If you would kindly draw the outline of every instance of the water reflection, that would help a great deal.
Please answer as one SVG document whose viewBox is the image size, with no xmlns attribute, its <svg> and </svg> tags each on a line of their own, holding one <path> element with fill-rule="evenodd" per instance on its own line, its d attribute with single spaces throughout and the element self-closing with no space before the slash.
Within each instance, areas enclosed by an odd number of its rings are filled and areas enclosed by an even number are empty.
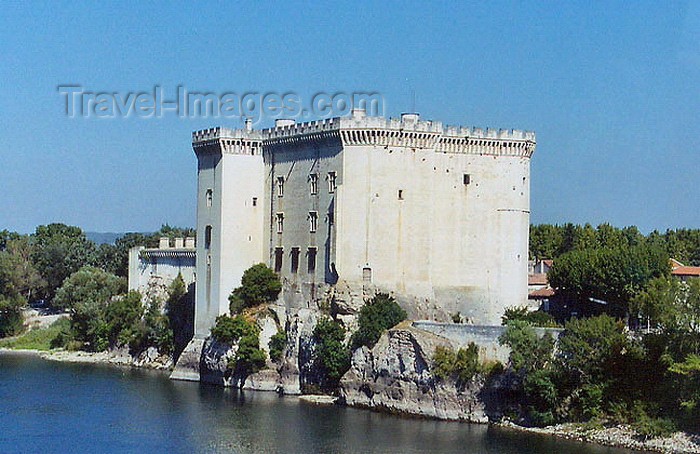
<svg viewBox="0 0 700 454">
<path fill-rule="evenodd" d="M 0 435 L 0 453 L 22 452 L 63 453 L 69 452 L 212 453 L 399 453 L 403 454 L 420 453 L 518 454 L 522 453 L 623 454 L 631 451 L 604 448 L 485 426 L 405 418 L 348 408 L 319 406 L 303 403 L 292 397 L 280 397 L 272 393 L 240 392 L 190 383 L 170 381 L 161 373 L 88 365 L 76 365 L 46 362 L 35 358 L 0 355 L 0 426 L 4 429 Z"/>
</svg>

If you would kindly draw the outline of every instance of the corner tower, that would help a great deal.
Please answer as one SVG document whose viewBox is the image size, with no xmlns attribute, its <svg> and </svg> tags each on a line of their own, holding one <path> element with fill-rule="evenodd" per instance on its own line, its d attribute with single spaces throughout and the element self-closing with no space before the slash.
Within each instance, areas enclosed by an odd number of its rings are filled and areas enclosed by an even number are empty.
<svg viewBox="0 0 700 454">
<path fill-rule="evenodd" d="M 267 261 L 264 253 L 264 185 L 265 177 L 260 132 L 247 129 L 239 130 L 218 127 L 193 133 L 192 144 L 198 161 L 197 217 L 196 288 L 195 319 L 195 337 L 206 338 L 217 316 L 228 312 L 228 297 L 232 289 L 238 286 L 244 270 L 256 263 Z"/>
</svg>

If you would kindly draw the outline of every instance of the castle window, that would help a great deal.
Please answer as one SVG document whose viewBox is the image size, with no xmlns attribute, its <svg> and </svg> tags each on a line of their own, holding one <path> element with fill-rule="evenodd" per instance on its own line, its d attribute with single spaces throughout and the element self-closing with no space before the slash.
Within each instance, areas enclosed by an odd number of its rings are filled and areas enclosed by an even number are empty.
<svg viewBox="0 0 700 454">
<path fill-rule="evenodd" d="M 403 190 L 401 189 L 399 189 L 398 192 L 398 200 L 404 200 L 403 194 Z"/>
<path fill-rule="evenodd" d="M 334 213 L 333 211 L 329 211 L 327 214 L 328 225 L 330 226 L 334 225 Z"/>
<path fill-rule="evenodd" d="M 362 273 L 363 281 L 367 282 L 371 282 L 372 280 L 372 269 L 369 267 L 364 267 L 362 271 Z"/>
<path fill-rule="evenodd" d="M 469 185 L 470 183 L 470 174 L 463 174 L 463 184 L 465 185 Z"/>
<path fill-rule="evenodd" d="M 252 205 L 253 207 L 257 206 L 257 199 L 258 201 L 257 197 L 253 197 L 252 200 Z"/>
<path fill-rule="evenodd" d="M 282 213 L 278 213 L 276 214 L 277 224 L 277 233 L 281 233 L 280 234 L 283 232 L 284 222 L 284 214 Z"/>
<path fill-rule="evenodd" d="M 309 214 L 310 232 L 316 232 L 317 228 L 318 218 L 318 213 L 314 211 L 308 213 Z"/>
<path fill-rule="evenodd" d="M 280 272 L 282 268 L 283 254 L 283 249 L 280 247 L 276 247 L 275 250 L 274 270 L 277 274 L 278 273 Z"/>
<path fill-rule="evenodd" d="M 206 206 L 210 208 L 211 206 L 212 208 L 213 200 L 213 193 L 212 189 L 208 189 L 206 192 Z"/>
<path fill-rule="evenodd" d="M 336 173 L 337 172 L 333 171 L 328 173 L 328 187 L 329 193 L 334 193 L 336 189 Z"/>
<path fill-rule="evenodd" d="M 308 257 L 307 270 L 309 274 L 313 274 L 315 273 L 316 265 L 316 261 L 317 249 L 314 247 L 309 247 L 308 252 Z"/>
<path fill-rule="evenodd" d="M 310 194 L 315 196 L 318 192 L 318 176 L 315 172 L 309 175 L 310 190 Z"/>
<path fill-rule="evenodd" d="M 278 197 L 282 197 L 284 194 L 284 184 L 285 180 L 283 176 L 279 176 L 281 177 L 277 177 L 277 193 Z"/>
<path fill-rule="evenodd" d="M 295 274 L 298 272 L 299 258 L 300 251 L 298 247 L 293 247 L 291 253 L 291 273 Z"/>
<path fill-rule="evenodd" d="M 205 229 L 205 249 L 209 249 L 211 248 L 212 234 L 212 226 L 208 225 L 207 225 Z"/>
</svg>

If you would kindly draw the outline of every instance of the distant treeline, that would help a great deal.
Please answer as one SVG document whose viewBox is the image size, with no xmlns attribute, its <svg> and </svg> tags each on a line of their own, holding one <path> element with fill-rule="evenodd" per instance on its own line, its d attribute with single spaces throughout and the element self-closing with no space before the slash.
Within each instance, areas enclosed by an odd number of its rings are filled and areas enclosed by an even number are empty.
<svg viewBox="0 0 700 454">
<path fill-rule="evenodd" d="M 195 236 L 195 231 L 190 228 L 172 227 L 164 224 L 160 230 L 152 234 L 134 233 L 127 233 L 116 239 L 114 244 L 96 244 L 87 238 L 84 232 L 78 227 L 55 223 L 36 227 L 35 233 L 24 235 L 6 230 L 0 230 L 0 297 L 11 298 L 18 297 L 27 302 L 44 300 L 49 304 L 65 279 L 85 266 L 92 266 L 114 275 L 124 278 L 128 275 L 128 252 L 131 247 L 137 246 L 156 247 L 161 236 L 174 237 Z"/>
<path fill-rule="evenodd" d="M 620 228 L 614 227 L 609 224 L 602 224 L 595 228 L 589 224 L 581 225 L 569 223 L 561 225 L 542 224 L 530 226 L 530 238 L 529 251 L 530 259 L 536 260 L 543 259 L 554 259 L 568 252 L 587 249 L 647 246 L 663 251 L 670 257 L 690 266 L 700 266 L 700 229 L 684 229 L 666 230 L 663 234 L 656 230 L 645 236 L 634 226 Z"/>
</svg>

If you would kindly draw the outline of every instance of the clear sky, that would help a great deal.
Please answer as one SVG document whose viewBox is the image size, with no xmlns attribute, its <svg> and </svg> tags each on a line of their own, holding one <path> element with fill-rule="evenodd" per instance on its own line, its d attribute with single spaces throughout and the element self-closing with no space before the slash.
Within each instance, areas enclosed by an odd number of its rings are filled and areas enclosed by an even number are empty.
<svg viewBox="0 0 700 454">
<path fill-rule="evenodd" d="M 532 223 L 588 222 L 638 226 L 643 230 L 700 226 L 700 1 L 571 2 L 350 2 L 343 4 L 289 1 L 276 3 L 222 1 L 218 3 L 3 2 L 0 19 L 0 227 L 30 233 L 38 223 L 63 222 L 91 231 L 153 231 L 163 223 L 193 226 L 195 218 L 196 159 L 191 149 L 191 131 L 217 125 L 240 127 L 232 119 L 194 118 L 68 118 L 57 85 L 78 84 L 87 90 L 125 93 L 152 90 L 156 84 L 173 94 L 179 84 L 191 91 L 297 93 L 375 91 L 382 93 L 388 117 L 411 109 L 413 89 L 420 117 L 455 124 L 536 130 L 537 150 L 532 162 Z"/>
</svg>

